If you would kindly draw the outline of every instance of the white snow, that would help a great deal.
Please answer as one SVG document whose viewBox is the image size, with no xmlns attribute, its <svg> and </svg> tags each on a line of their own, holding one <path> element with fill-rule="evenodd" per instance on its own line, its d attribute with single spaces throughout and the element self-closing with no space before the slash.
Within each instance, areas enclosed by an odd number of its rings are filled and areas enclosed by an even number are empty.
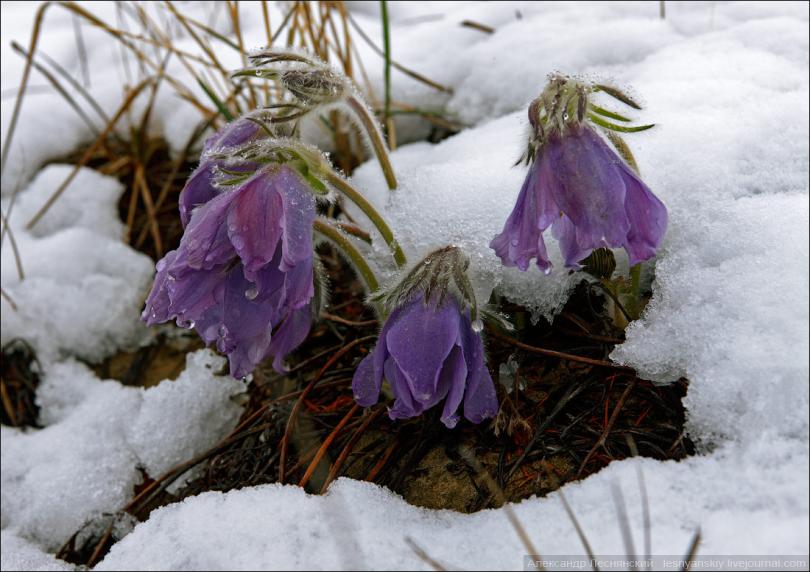
<svg viewBox="0 0 810 572">
<path fill-rule="evenodd" d="M 41 571 L 63 571 L 74 570 L 73 566 L 44 552 L 35 545 L 6 530 L 1 530 L 0 535 L 0 542 L 2 546 L 0 553 L 0 568 L 7 571 L 16 570 Z"/>
<path fill-rule="evenodd" d="M 509 214 L 526 170 L 511 167 L 524 147 L 525 108 L 553 70 L 627 85 L 646 108 L 631 115 L 657 128 L 627 137 L 647 183 L 669 208 L 670 226 L 657 262 L 652 302 L 612 357 L 660 383 L 686 376 L 691 381 L 685 402 L 690 436 L 700 444 L 700 455 L 678 463 L 640 459 L 614 463 L 598 474 L 563 488 L 598 555 L 624 554 L 611 489 L 618 482 L 627 501 L 638 551 L 641 545 L 641 518 L 636 469 L 642 467 L 652 508 L 654 554 L 683 554 L 696 527 L 703 531 L 702 554 L 808 554 L 810 460 L 808 362 L 808 230 L 809 110 L 808 3 L 799 2 L 666 2 L 667 18 L 659 20 L 657 2 L 563 3 L 391 3 L 393 58 L 454 90 L 441 94 L 394 71 L 394 99 L 428 109 L 443 108 L 471 127 L 437 145 L 407 142 L 425 131 L 411 120 L 398 123 L 401 147 L 391 156 L 401 187 L 388 193 L 375 161 L 358 168 L 353 181 L 385 215 L 411 260 L 449 242 L 462 245 L 471 257 L 479 296 L 486 300 L 492 288 L 548 317 L 562 305 L 573 279 L 558 270 L 551 276 L 502 268 L 487 244 Z M 23 107 L 12 159 L 3 175 L 4 213 L 14 188 L 22 189 L 11 217 L 28 278 L 18 282 L 7 239 L 3 243 L 2 285 L 20 307 L 14 314 L 3 300 L 2 341 L 25 335 L 45 357 L 45 382 L 39 393 L 45 429 L 26 433 L 3 428 L 3 566 L 33 569 L 58 565 L 26 540 L 51 550 L 90 515 L 117 510 L 131 496 L 138 464 L 157 473 L 205 448 L 197 426 L 223 435 L 239 412 L 228 399 L 237 386 L 192 364 L 183 379 L 143 391 L 96 379 L 88 369 L 65 355 L 95 360 L 148 335 L 135 321 L 152 272 L 150 261 L 123 245 L 114 207 L 121 190 L 114 181 L 85 170 L 31 233 L 21 228 L 66 174 L 67 166 L 41 167 L 91 138 L 90 132 L 56 94 L 31 94 Z M 308 496 L 296 487 L 267 486 L 195 497 L 159 510 L 116 545 L 98 569 L 428 568 L 404 542 L 410 536 L 434 558 L 458 568 L 520 568 L 524 550 L 500 509 L 468 515 L 414 508 L 377 486 L 340 479 L 324 497 Z M 543 555 L 583 554 L 556 494 L 513 505 Z M 108 114 L 115 110 L 124 80 L 120 56 L 101 31 L 83 28 L 93 70 L 105 70 L 92 89 Z M 200 116 L 163 86 L 150 127 L 180 149 Z M 42 48 L 74 71 L 78 66 L 71 19 L 53 7 Z M 26 44 L 32 8 L 3 4 L 3 36 Z M 355 18 L 376 42 L 381 36 L 377 3 L 350 3 Z M 18 83 L 22 60 L 3 47 L 3 94 Z M 381 95 L 382 61 L 358 43 L 378 100 Z M 263 43 L 262 19 L 242 16 L 249 46 Z M 459 25 L 465 18 L 496 28 L 492 35 Z M 103 18 L 116 21 L 112 4 L 94 3 Z M 218 54 L 226 66 L 238 67 L 236 55 L 224 48 Z M 177 61 L 169 69 L 200 93 Z M 205 4 L 189 3 L 188 12 L 207 19 Z M 557 270 L 562 267 L 555 241 L 546 241 Z M 10 98 L 2 106 L 3 138 L 10 115 Z M 376 245 L 376 262 L 387 265 L 388 252 Z M 279 21 L 282 9 L 272 6 L 271 20 Z M 197 51 L 187 36 L 177 45 Z"/>
<path fill-rule="evenodd" d="M 27 339 L 46 362 L 66 353 L 94 361 L 99 360 L 122 347 L 133 346 L 148 339 L 150 332 L 138 321 L 139 313 L 151 282 L 154 270 L 151 260 L 122 243 L 123 225 L 118 219 L 117 204 L 124 188 L 118 181 L 83 167 L 53 207 L 29 232 L 24 225 L 70 173 L 72 167 L 65 165 L 51 165 L 40 172 L 27 188 L 19 192 L 10 212 L 10 225 L 19 253 L 25 279 L 20 280 L 10 239 L 4 238 L 2 252 L 2 287 L 15 304 L 16 310 L 4 298 L 2 302 L 2 344 L 18 336 Z M 4 212 L 8 212 L 11 198 L 2 201 Z"/>
<path fill-rule="evenodd" d="M 133 496 L 133 487 L 142 480 L 137 468 L 142 468 L 152 478 L 210 448 L 234 428 L 243 408 L 230 400 L 245 389 L 242 382 L 214 374 L 224 366 L 224 360 L 206 349 L 188 355 L 186 368 L 176 381 L 165 380 L 156 386 L 146 389 L 124 386 L 113 380 L 100 381 L 88 367 L 71 359 L 48 367 L 38 394 L 43 429 L 23 431 L 2 427 L 2 526 L 12 528 L 18 535 L 35 541 L 48 550 L 54 551 L 89 519 L 119 510 Z"/>
</svg>

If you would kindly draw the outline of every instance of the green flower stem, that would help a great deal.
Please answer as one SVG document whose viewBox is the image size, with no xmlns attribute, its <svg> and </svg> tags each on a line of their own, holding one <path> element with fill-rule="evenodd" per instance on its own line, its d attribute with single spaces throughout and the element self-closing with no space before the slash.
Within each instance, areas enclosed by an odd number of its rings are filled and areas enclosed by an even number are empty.
<svg viewBox="0 0 810 572">
<path fill-rule="evenodd" d="M 351 186 L 346 180 L 330 169 L 325 173 L 329 182 L 334 186 L 350 200 L 357 205 L 360 209 L 371 221 L 378 230 L 388 245 L 392 252 L 395 260 L 399 267 L 404 267 L 407 263 L 405 255 L 395 238 L 392 231 L 378 211 L 374 208 L 362 194 Z"/>
<path fill-rule="evenodd" d="M 640 314 L 641 302 L 640 298 L 641 294 L 640 291 L 641 263 L 632 266 L 629 271 L 631 282 L 631 305 L 630 312 L 634 319 L 638 319 Z"/>
<path fill-rule="evenodd" d="M 380 0 L 380 7 L 383 30 L 384 58 L 385 63 L 384 72 L 385 93 L 384 102 L 384 118 L 385 124 L 389 131 L 388 136 L 390 145 L 392 135 L 391 132 L 389 122 L 391 115 L 391 59 L 390 36 L 390 26 L 389 22 L 387 0 Z"/>
<path fill-rule="evenodd" d="M 376 292 L 379 288 L 379 281 L 361 253 L 343 233 L 333 226 L 325 221 L 316 219 L 313 224 L 314 230 L 332 243 L 341 250 L 354 266 L 360 277 L 365 283 L 370 293 Z"/>
<path fill-rule="evenodd" d="M 347 96 L 346 102 L 351 110 L 360 122 L 368 135 L 372 146 L 382 169 L 388 186 L 391 191 L 397 189 L 397 182 L 381 132 L 377 123 L 370 113 L 367 107 L 354 95 Z"/>
</svg>

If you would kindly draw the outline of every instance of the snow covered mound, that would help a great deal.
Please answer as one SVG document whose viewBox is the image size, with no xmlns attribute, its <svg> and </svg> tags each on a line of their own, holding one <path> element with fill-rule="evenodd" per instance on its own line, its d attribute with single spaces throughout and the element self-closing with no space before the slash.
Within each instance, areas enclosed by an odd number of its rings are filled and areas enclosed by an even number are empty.
<svg viewBox="0 0 810 572">
<path fill-rule="evenodd" d="M 501 229 L 519 190 L 526 168 L 512 166 L 523 148 L 527 105 L 553 70 L 630 85 L 645 109 L 632 115 L 656 128 L 627 138 L 647 183 L 669 208 L 670 228 L 658 257 L 652 302 L 612 357 L 661 383 L 688 376 L 687 414 L 690 436 L 701 444 L 701 455 L 678 463 L 639 459 L 614 463 L 598 474 L 563 488 L 598 555 L 624 554 L 611 488 L 623 489 L 638 549 L 643 529 L 636 469 L 642 468 L 651 504 L 654 554 L 683 554 L 696 527 L 703 528 L 702 554 L 807 554 L 810 505 L 810 390 L 808 386 L 810 99 L 808 4 L 796 2 L 667 3 L 667 19 L 659 20 L 657 3 L 391 3 L 393 58 L 454 90 L 441 94 L 395 71 L 393 98 L 423 109 L 442 107 L 471 128 L 437 145 L 404 143 L 414 134 L 401 129 L 401 147 L 391 156 L 402 187 L 388 192 L 376 163 L 358 168 L 353 180 L 389 221 L 411 260 L 448 242 L 462 246 L 471 257 L 479 297 L 486 299 L 492 289 L 549 317 L 561 306 L 574 279 L 564 273 L 555 241 L 547 240 L 555 271 L 551 276 L 502 268 L 487 244 Z M 101 380 L 67 354 L 94 361 L 149 334 L 136 321 L 153 269 L 150 261 L 121 243 L 115 207 L 122 188 L 113 180 L 83 169 L 49 214 L 29 232 L 23 227 L 70 169 L 51 165 L 28 183 L 42 164 L 74 149 L 90 132 L 56 94 L 32 95 L 23 108 L 10 167 L 3 173 L 3 212 L 16 188 L 22 188 L 10 218 L 27 276 L 21 283 L 7 238 L 2 245 L 2 286 L 19 307 L 15 313 L 3 300 L 2 342 L 20 335 L 33 342 L 44 363 L 45 382 L 39 392 L 44 430 L 2 430 L 3 569 L 59 567 L 27 540 L 52 551 L 89 517 L 119 509 L 131 496 L 140 465 L 152 476 L 207 447 L 232 427 L 240 409 L 229 400 L 242 386 L 212 374 L 218 362 L 207 352 L 192 355 L 184 378 L 144 391 Z M 524 550 L 501 510 L 465 515 L 414 508 L 377 486 L 339 479 L 325 497 L 311 497 L 295 487 L 269 486 L 195 497 L 158 510 L 113 548 L 98 569 L 426 568 L 404 540 L 410 536 L 435 559 L 454 567 L 506 569 L 522 567 Z M 556 494 L 514 505 L 543 555 L 583 553 Z M 181 149 L 200 116 L 169 90 L 159 92 L 151 126 Z M 54 7 L 43 49 L 71 55 L 72 20 Z M 93 70 L 119 70 L 103 32 L 87 30 Z M 357 4 L 355 18 L 374 39 L 381 36 L 374 4 Z M 112 71 L 97 94 L 108 113 L 121 93 Z M 362 43 L 357 43 L 379 96 L 382 64 Z M 265 41 L 261 21 L 242 17 L 248 47 Z M 3 89 L 18 85 L 20 61 L 9 67 L 3 50 Z M 20 38 L 4 17 L 3 36 L 26 40 L 31 8 Z M 494 27 L 492 35 L 459 24 L 465 19 Z M 223 66 L 240 66 L 236 53 L 223 49 Z M 169 70 L 196 86 L 175 58 Z M 114 6 L 101 3 L 98 9 L 109 22 L 115 21 Z M 375 256 L 380 266 L 389 264 L 387 251 L 378 247 Z M 66 137 L 53 137 L 48 125 L 57 122 Z M 3 137 L 12 106 L 2 106 Z M 187 5 L 202 20 L 205 3 Z M 187 37 L 176 45 L 196 49 Z"/>
<path fill-rule="evenodd" d="M 24 338 L 33 345 L 43 362 L 68 353 L 92 361 L 100 360 L 122 347 L 133 346 L 147 339 L 152 334 L 137 319 L 155 269 L 151 260 L 122 243 L 124 227 L 118 218 L 117 203 L 124 189 L 116 179 L 83 167 L 54 205 L 32 229 L 26 230 L 26 224 L 69 175 L 73 167 L 68 165 L 51 165 L 39 173 L 26 189 L 19 192 L 13 204 L 8 196 L 2 202 L 3 213 L 8 213 L 24 277 L 20 279 L 13 248 L 8 237 L 3 241 L 1 282 L 4 291 L 13 301 L 16 308 L 12 308 L 6 299 L 2 300 L 2 344 L 16 337 Z"/>
<path fill-rule="evenodd" d="M 0 534 L 0 540 L 2 547 L 0 554 L 0 568 L 7 571 L 16 570 L 41 571 L 67 571 L 75 569 L 71 565 L 44 552 L 35 545 L 8 531 L 4 530 Z"/>
<path fill-rule="evenodd" d="M 214 375 L 226 362 L 206 349 L 188 355 L 186 368 L 176 381 L 166 380 L 149 389 L 122 386 L 118 381 L 100 380 L 84 365 L 72 360 L 50 365 L 37 395 L 44 429 L 23 431 L 2 427 L 2 488 L 2 527 L 12 527 L 22 537 L 34 540 L 50 551 L 54 551 L 89 519 L 120 510 L 133 494 L 133 487 L 141 481 L 139 467 L 153 478 L 211 447 L 233 429 L 242 411 L 230 398 L 244 390 L 244 384 L 232 378 Z"/>
</svg>

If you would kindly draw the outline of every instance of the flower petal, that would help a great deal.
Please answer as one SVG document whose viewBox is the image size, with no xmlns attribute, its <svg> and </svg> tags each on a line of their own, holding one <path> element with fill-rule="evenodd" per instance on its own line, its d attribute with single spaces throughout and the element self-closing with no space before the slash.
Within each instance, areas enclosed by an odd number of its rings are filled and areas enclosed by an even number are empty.
<svg viewBox="0 0 810 572">
<path fill-rule="evenodd" d="M 465 361 L 461 345 L 456 345 L 451 351 L 443 366 L 439 382 L 439 389 L 446 388 L 443 393 L 447 394 L 441 417 L 442 423 L 449 428 L 455 427 L 459 419 L 457 411 L 464 395 L 468 370 Z"/>
<path fill-rule="evenodd" d="M 202 161 L 199 166 L 192 174 L 187 181 L 179 196 L 179 208 L 181 221 L 184 228 L 188 225 L 195 208 L 208 202 L 216 196 L 218 192 L 213 182 L 214 174 L 214 164 L 210 161 Z"/>
<path fill-rule="evenodd" d="M 312 226 L 317 214 L 314 195 L 298 174 L 292 168 L 285 166 L 280 166 L 273 179 L 275 189 L 281 197 L 283 202 L 283 218 L 281 222 L 283 229 L 283 254 L 280 268 L 285 271 L 294 266 L 298 263 L 312 257 Z"/>
<path fill-rule="evenodd" d="M 493 381 L 487 368 L 483 366 L 472 378 L 468 380 L 467 390 L 464 397 L 464 417 L 471 422 L 477 424 L 487 418 L 493 417 L 497 414 L 499 407 L 497 396 Z"/>
<path fill-rule="evenodd" d="M 169 311 L 170 300 L 167 285 L 169 278 L 168 270 L 177 254 L 175 250 L 169 252 L 157 263 L 156 267 L 157 273 L 150 293 L 146 301 L 141 317 L 149 326 L 159 323 L 165 322 L 171 318 Z"/>
<path fill-rule="evenodd" d="M 629 167 L 623 166 L 622 173 L 627 191 L 625 201 L 625 207 L 630 226 L 624 246 L 629 256 L 630 265 L 633 265 L 648 259 L 654 255 L 664 236 L 667 226 L 667 211 L 664 205 L 636 175 Z"/>
<path fill-rule="evenodd" d="M 352 388 L 355 401 L 362 407 L 368 407 L 378 402 L 382 378 L 377 378 L 374 369 L 374 351 L 365 357 L 360 363 L 355 371 L 352 381 Z"/>
<path fill-rule="evenodd" d="M 310 331 L 312 320 L 312 311 L 309 305 L 288 312 L 281 324 L 274 333 L 269 349 L 269 354 L 274 356 L 273 367 L 278 373 L 285 373 L 287 369 L 284 363 L 286 356 L 301 344 L 306 338 Z"/>
<path fill-rule="evenodd" d="M 227 234 L 225 223 L 228 211 L 238 191 L 233 191 L 218 195 L 194 211 L 186 228 L 178 250 L 178 255 L 172 265 L 169 273 L 176 275 L 188 269 L 210 269 L 228 262 L 234 257 L 235 253 Z"/>
<path fill-rule="evenodd" d="M 552 225 L 552 235 L 559 241 L 561 252 L 565 259 L 565 266 L 571 268 L 579 268 L 582 260 L 586 258 L 593 249 L 593 247 L 589 246 L 582 247 L 578 242 L 578 234 L 577 229 L 568 217 L 563 215 L 558 218 Z"/>
<path fill-rule="evenodd" d="M 406 311 L 387 333 L 385 342 L 389 351 L 407 380 L 416 401 L 427 401 L 436 393 L 439 373 L 458 336 L 459 326 L 459 311 L 454 302 L 448 302 L 438 307 L 432 304 L 426 306 L 421 297 L 409 303 Z"/>
<path fill-rule="evenodd" d="M 537 163 L 533 163 L 525 179 L 514 208 L 507 219 L 503 231 L 492 239 L 489 245 L 501 259 L 504 266 L 516 266 L 523 271 L 527 270 L 531 259 L 535 258 L 539 267 L 544 270 L 551 268 L 542 234 L 543 230 L 550 224 L 552 217 L 559 210 L 554 203 L 553 198 L 541 182 Z"/>
<path fill-rule="evenodd" d="M 620 169 L 623 162 L 592 129 L 586 127 L 573 128 L 565 135 L 550 139 L 544 146 L 539 168 L 547 179 L 556 203 L 564 214 L 570 218 L 577 230 L 578 242 L 581 247 L 596 248 L 603 246 L 619 247 L 623 244 L 629 228 L 629 222 L 625 213 L 625 186 Z"/>
<path fill-rule="evenodd" d="M 179 322 L 196 322 L 212 307 L 221 303 L 225 285 L 225 266 L 202 270 L 187 270 L 175 279 L 170 278 L 167 282 L 167 288 L 170 300 L 169 313 L 178 317 Z"/>
<path fill-rule="evenodd" d="M 245 275 L 252 280 L 257 271 L 272 260 L 282 233 L 281 221 L 283 216 L 283 200 L 277 191 L 273 172 L 264 171 L 256 175 L 244 183 L 233 200 L 231 208 L 227 215 L 227 234 L 231 243 L 241 259 L 245 268 Z"/>
<path fill-rule="evenodd" d="M 310 257 L 299 262 L 288 270 L 284 275 L 284 302 L 288 307 L 296 309 L 308 303 L 314 295 L 314 269 L 312 256 L 310 253 Z"/>
<path fill-rule="evenodd" d="M 396 362 L 393 358 L 389 358 L 385 363 L 384 369 L 386 378 L 391 386 L 392 391 L 395 397 L 394 405 L 388 411 L 389 418 L 393 420 L 400 419 L 407 419 L 417 416 L 422 413 L 423 409 L 418 402 L 414 400 L 410 385 L 405 375 L 400 369 Z"/>
<path fill-rule="evenodd" d="M 255 122 L 246 117 L 242 117 L 227 124 L 205 141 L 203 149 L 203 156 L 224 148 L 234 147 L 245 143 L 259 134 L 262 128 Z"/>
</svg>

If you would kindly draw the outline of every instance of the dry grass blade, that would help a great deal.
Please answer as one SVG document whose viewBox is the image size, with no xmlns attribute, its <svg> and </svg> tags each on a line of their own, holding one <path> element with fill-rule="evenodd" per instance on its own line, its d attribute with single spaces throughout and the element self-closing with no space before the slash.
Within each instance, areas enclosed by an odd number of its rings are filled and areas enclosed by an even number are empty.
<svg viewBox="0 0 810 572">
<path fill-rule="evenodd" d="M 587 555 L 591 564 L 592 568 L 595 572 L 599 572 L 599 568 L 597 564 L 597 560 L 592 548 L 580 524 L 561 489 L 557 491 L 567 515 L 571 521 Z"/>
<path fill-rule="evenodd" d="M 86 86 L 90 86 L 91 77 L 90 77 L 87 52 L 81 27 L 81 23 L 75 15 L 72 18 L 72 22 L 79 60 L 84 83 Z"/>
<path fill-rule="evenodd" d="M 572 385 L 558 402 L 553 410 L 536 429 L 532 438 L 526 446 L 523 452 L 513 465 L 506 477 L 507 482 L 512 477 L 533 449 L 542 434 L 548 426 L 559 414 L 565 406 L 581 392 L 585 389 L 585 384 L 579 385 Z"/>
<path fill-rule="evenodd" d="M 406 536 L 404 540 L 405 542 L 417 556 L 421 560 L 431 567 L 434 571 L 441 572 L 447 570 L 442 564 L 428 555 L 426 551 L 419 546 L 414 540 Z"/>
<path fill-rule="evenodd" d="M 451 94 L 453 93 L 452 88 L 430 79 L 425 76 L 406 67 L 393 60 L 392 59 L 391 66 L 396 69 L 412 78 L 433 88 L 439 91 Z M 348 19 L 354 29 L 376 54 L 382 57 L 386 56 L 384 51 L 375 44 L 373 40 L 369 37 L 349 14 Z"/>
<path fill-rule="evenodd" d="M 620 528 L 625 549 L 625 555 L 628 559 L 635 560 L 636 554 L 629 519 L 623 495 L 618 484 L 614 482 L 611 488 Z"/>
<path fill-rule="evenodd" d="M 683 559 L 683 563 L 680 569 L 682 572 L 686 572 L 692 570 L 695 557 L 697 554 L 702 537 L 700 527 L 695 532 L 690 543 L 687 553 Z"/>
<path fill-rule="evenodd" d="M 637 478 L 641 499 L 643 519 L 644 537 L 644 549 L 645 565 L 650 559 L 652 551 L 652 543 L 651 536 L 652 528 L 650 512 L 649 499 L 643 472 L 640 465 L 636 465 L 636 470 Z M 629 448 L 633 457 L 637 457 L 639 454 L 635 441 L 631 435 L 627 434 L 625 437 Z"/>
<path fill-rule="evenodd" d="M 463 27 L 471 28 L 484 33 L 491 34 L 495 33 L 495 29 L 490 26 L 475 21 L 469 20 L 463 20 L 460 25 Z"/>
<path fill-rule="evenodd" d="M 599 572 L 596 556 L 584 531 L 568 501 L 562 489 L 558 488 L 556 492 L 560 499 L 566 513 L 574 528 L 592 567 L 595 572 Z M 558 480 L 555 474 L 551 471 L 547 471 L 547 476 L 555 482 L 555 486 L 559 486 Z"/>
<path fill-rule="evenodd" d="M 98 128 L 81 107 L 62 85 L 60 81 L 46 68 L 41 64 L 32 58 L 32 64 L 36 70 L 40 72 L 54 88 L 67 102 L 70 106 L 85 123 L 94 135 L 98 136 Z M 14 41 L 12 41 L 11 46 L 13 50 L 24 58 L 28 60 L 28 55 L 24 48 Z"/>
<path fill-rule="evenodd" d="M 7 215 L 1 212 L 0 214 L 2 225 L 2 235 L 0 238 L 0 247 L 2 244 L 2 238 L 4 238 L 7 232 L 8 235 L 12 250 L 19 279 L 24 280 L 25 276 L 20 253 L 12 230 L 8 222 Z M 11 302 L 10 298 L 7 299 Z"/>
<path fill-rule="evenodd" d="M 26 89 L 29 80 L 31 68 L 33 67 L 33 55 L 36 49 L 38 43 L 42 23 L 46 9 L 51 5 L 51 2 L 44 2 L 37 10 L 35 17 L 30 40 L 27 58 L 15 103 L 0 155 L 0 176 L 4 171 L 20 112 Z"/>
<path fill-rule="evenodd" d="M 294 405 L 292 410 L 288 418 L 283 438 L 282 438 L 280 447 L 279 476 L 278 482 L 283 483 L 286 472 L 286 456 L 292 430 L 299 410 L 305 398 L 327 371 L 333 365 L 342 357 L 356 346 L 365 342 L 375 339 L 375 336 L 367 336 L 354 340 L 343 347 L 339 351 L 332 355 L 311 381 L 306 387 Z"/>
<path fill-rule="evenodd" d="M 615 406 L 610 418 L 599 438 L 585 457 L 580 465 L 577 475 L 578 478 L 582 474 L 591 458 L 598 449 L 604 445 L 621 412 L 623 406 L 638 381 L 634 377 L 631 382 L 624 390 Z"/>
<path fill-rule="evenodd" d="M 6 291 L 0 286 L 0 297 L 6 301 L 14 312 L 18 311 L 18 306 Z"/>
<path fill-rule="evenodd" d="M 459 447 L 459 454 L 476 472 L 484 481 L 491 494 L 497 498 L 499 503 L 507 518 L 520 539 L 527 553 L 538 560 L 540 559 L 540 553 L 534 545 L 525 529 L 520 521 L 517 517 L 511 505 L 507 503 L 502 489 L 491 476 L 487 470 L 482 466 L 471 450 L 466 447 Z M 542 562 L 538 562 L 538 570 L 545 570 Z"/>
<path fill-rule="evenodd" d="M 602 360 L 598 360 L 557 351 L 538 347 L 525 344 L 515 339 L 500 333 L 492 329 L 489 333 L 495 337 L 526 351 L 566 360 L 572 361 L 629 372 L 635 371 L 631 368 Z"/>
<path fill-rule="evenodd" d="M 192 132 L 183 149 L 176 159 L 173 161 L 171 171 L 166 177 L 154 205 L 154 211 L 158 214 L 168 196 L 181 168 L 185 163 L 193 147 L 205 131 L 211 124 L 212 120 L 204 121 Z M 150 231 L 149 226 L 144 226 L 141 231 L 134 245 L 138 248 L 142 247 L 147 235 Z"/>
<path fill-rule="evenodd" d="M 112 36 L 136 56 L 140 64 L 156 73 L 160 72 L 160 65 L 144 54 L 129 38 L 130 34 L 112 27 L 81 6 L 73 2 L 60 2 L 59 5 L 83 18 L 93 25 L 100 28 Z M 166 75 L 165 79 L 177 92 L 181 96 L 197 108 L 205 117 L 214 113 L 211 109 L 204 105 L 197 99 L 189 88 L 172 75 Z M 164 46 L 173 53 L 177 55 L 181 62 L 187 65 L 185 54 L 181 53 L 169 43 Z M 149 40 L 137 35 L 137 39 L 144 41 Z"/>
<path fill-rule="evenodd" d="M 321 488 L 320 493 L 324 494 L 331 483 L 337 476 L 345 461 L 354 447 L 371 423 L 375 421 L 385 410 L 383 407 L 378 407 L 373 413 L 367 414 L 362 424 L 356 430 L 335 461 L 330 469 L 329 473 Z"/>
<path fill-rule="evenodd" d="M 329 435 L 322 443 L 310 464 L 305 473 L 299 482 L 299 486 L 303 488 L 306 486 L 319 464 L 326 454 L 329 447 L 343 428 L 359 409 L 359 405 L 355 403 Z"/>
<path fill-rule="evenodd" d="M 234 0 L 233 2 L 227 1 L 226 6 L 228 7 L 233 29 L 236 36 L 243 67 L 247 67 L 248 62 L 244 45 L 244 40 L 242 35 L 239 8 L 238 1 Z M 258 104 L 256 94 L 252 82 L 246 82 L 248 90 L 251 108 L 255 109 Z"/>
<path fill-rule="evenodd" d="M 154 79 L 148 78 L 139 83 L 136 87 L 129 92 L 123 102 L 114 115 L 94 142 L 85 152 L 82 157 L 65 180 L 54 192 L 26 225 L 26 229 L 31 229 L 39 221 L 72 181 L 85 163 L 92 157 L 95 152 L 104 142 L 107 136 L 114 128 L 119 119 L 129 108 L 132 103 L 145 87 L 153 83 Z"/>
<path fill-rule="evenodd" d="M 157 253 L 159 258 L 163 256 L 163 249 L 162 242 L 156 210 L 149 187 L 144 174 L 144 170 L 142 165 L 138 164 L 135 171 L 135 184 L 140 190 L 141 196 L 146 209 L 148 220 L 148 226 L 152 235 Z M 131 228 L 127 231 L 131 234 Z"/>
</svg>

